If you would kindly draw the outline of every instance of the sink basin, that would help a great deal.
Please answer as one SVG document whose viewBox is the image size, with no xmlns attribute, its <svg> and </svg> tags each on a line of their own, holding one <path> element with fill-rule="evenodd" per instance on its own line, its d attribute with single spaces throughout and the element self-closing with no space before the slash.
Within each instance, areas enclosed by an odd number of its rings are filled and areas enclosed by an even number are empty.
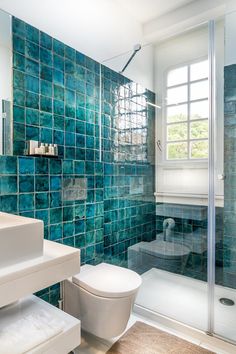
<svg viewBox="0 0 236 354">
<path fill-rule="evenodd" d="M 39 257 L 43 256 L 43 239 L 44 235 L 43 228 L 43 221 L 35 219 L 29 218 L 24 217 L 11 214 L 0 212 L 0 267 L 4 267 L 12 265 L 17 263 L 27 261 Z"/>
</svg>

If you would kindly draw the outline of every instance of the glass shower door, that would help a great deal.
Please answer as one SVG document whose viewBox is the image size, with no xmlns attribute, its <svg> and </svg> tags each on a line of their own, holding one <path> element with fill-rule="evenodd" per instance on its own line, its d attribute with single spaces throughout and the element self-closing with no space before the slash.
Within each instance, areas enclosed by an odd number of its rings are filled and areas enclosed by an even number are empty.
<svg viewBox="0 0 236 354">
<path fill-rule="evenodd" d="M 156 232 L 155 239 L 149 240 L 144 240 L 133 246 L 128 255 L 136 266 L 135 270 L 140 272 L 143 282 L 136 301 L 136 308 L 157 313 L 204 331 L 208 331 L 208 286 L 207 282 L 208 240 L 208 138 L 209 100 L 208 25 L 205 24 L 168 40 L 158 46 L 156 53 L 156 105 L 156 150 L 155 173 Z"/>
<path fill-rule="evenodd" d="M 221 35 L 220 25 L 224 31 L 224 50 L 216 52 L 216 66 L 222 66 L 219 79 L 215 86 L 218 91 L 218 97 L 222 102 L 222 133 L 218 131 L 217 141 L 222 141 L 223 143 L 221 150 L 224 158 L 221 170 L 216 171 L 216 187 L 221 187 L 223 198 L 220 207 L 217 207 L 217 202 L 219 205 L 219 197 L 216 189 L 216 194 L 215 199 L 216 203 L 216 250 L 215 275 L 213 325 L 214 323 L 214 333 L 219 336 L 231 341 L 236 342 L 236 170 L 235 166 L 236 158 L 236 150 L 235 146 L 236 132 L 236 54 L 235 46 L 236 32 L 236 11 L 226 14 L 224 19 L 216 24 L 216 41 Z"/>
</svg>

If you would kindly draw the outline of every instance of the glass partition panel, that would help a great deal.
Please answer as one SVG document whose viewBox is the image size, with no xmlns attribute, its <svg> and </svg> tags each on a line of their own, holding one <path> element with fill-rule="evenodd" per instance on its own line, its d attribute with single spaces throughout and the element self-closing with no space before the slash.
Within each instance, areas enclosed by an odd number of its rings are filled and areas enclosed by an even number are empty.
<svg viewBox="0 0 236 354">
<path fill-rule="evenodd" d="M 216 170 L 216 186 L 220 187 L 222 199 L 221 207 L 216 208 L 216 253 L 215 272 L 216 276 L 215 280 L 214 299 L 214 330 L 215 334 L 232 341 L 236 342 L 236 240 L 236 212 L 235 205 L 236 191 L 235 187 L 236 175 L 235 165 L 236 159 L 235 141 L 236 115 L 236 98 L 235 94 L 236 90 L 236 52 L 235 48 L 236 30 L 236 12 L 231 12 L 225 16 L 224 20 L 216 22 L 216 43 L 221 41 L 223 49 L 216 48 L 216 71 L 218 75 L 216 98 L 216 102 L 220 101 L 220 108 L 217 113 L 217 120 L 221 127 L 217 131 L 217 144 L 220 143 L 220 149 L 216 146 L 217 159 L 221 156 L 223 156 L 221 169 Z M 219 195 L 216 194 L 215 201 L 219 200 Z M 224 48 L 223 43 L 226 43 Z"/>
</svg>

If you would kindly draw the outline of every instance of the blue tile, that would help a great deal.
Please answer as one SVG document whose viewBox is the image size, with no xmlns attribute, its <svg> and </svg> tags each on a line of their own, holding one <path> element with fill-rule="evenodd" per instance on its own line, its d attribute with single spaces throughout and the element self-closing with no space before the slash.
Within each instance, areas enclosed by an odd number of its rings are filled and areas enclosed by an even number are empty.
<svg viewBox="0 0 236 354">
<path fill-rule="evenodd" d="M 12 26 L 13 33 L 15 33 L 24 38 L 25 36 L 25 26 L 26 26 L 25 22 L 17 18 L 13 17 Z"/>
<path fill-rule="evenodd" d="M 53 140 L 54 144 L 63 145 L 64 145 L 64 132 L 59 130 L 54 130 L 53 133 Z"/>
<path fill-rule="evenodd" d="M 33 158 L 24 157 L 20 157 L 18 158 L 19 166 L 19 173 L 22 174 L 34 174 L 35 172 L 35 159 Z"/>
<path fill-rule="evenodd" d="M 25 50 L 26 56 L 27 56 L 31 59 L 35 60 L 39 60 L 39 46 L 36 44 L 32 42 L 26 40 L 25 45 Z"/>
<path fill-rule="evenodd" d="M 49 180 L 48 176 L 44 176 L 36 175 L 35 178 L 35 190 L 39 192 L 40 191 L 48 191 L 49 189 Z"/>
<path fill-rule="evenodd" d="M 61 56 L 64 56 L 64 53 L 65 45 L 61 42 L 55 39 L 53 39 L 53 49 L 55 53 Z"/>
<path fill-rule="evenodd" d="M 64 58 L 58 55 L 57 56 L 54 52 L 53 59 L 53 65 L 55 69 L 62 71 L 64 71 Z"/>
<path fill-rule="evenodd" d="M 54 100 L 53 101 L 53 110 L 54 114 L 59 115 L 64 115 L 64 101 Z"/>
<path fill-rule="evenodd" d="M 35 161 L 35 173 L 38 174 L 48 174 L 49 170 L 49 160 L 46 158 L 37 158 Z"/>
<path fill-rule="evenodd" d="M 40 45 L 43 47 L 49 49 L 47 50 L 51 50 L 52 48 L 52 37 L 51 37 L 47 34 L 43 32 L 40 32 Z"/>
<path fill-rule="evenodd" d="M 26 124 L 31 125 L 39 125 L 39 111 L 34 109 L 27 108 L 26 111 Z"/>
<path fill-rule="evenodd" d="M 52 159 L 49 161 L 50 167 L 50 174 L 61 174 L 62 172 L 62 165 L 61 160 Z"/>
<path fill-rule="evenodd" d="M 31 92 L 26 91 L 26 100 L 25 102 L 26 106 L 30 108 L 39 109 L 39 95 Z"/>
<path fill-rule="evenodd" d="M 44 192 L 40 192 L 42 193 L 36 193 L 35 195 L 35 199 L 36 209 L 45 209 L 49 207 L 49 194 Z"/>
<path fill-rule="evenodd" d="M 62 238 L 62 225 L 60 224 L 56 225 L 54 225 L 50 226 L 50 228 L 49 239 L 54 241 L 59 239 Z"/>
<path fill-rule="evenodd" d="M 53 130 L 51 129 L 45 128 L 41 128 L 40 136 L 40 140 L 45 143 L 49 143 L 48 144 L 53 142 Z"/>
<path fill-rule="evenodd" d="M 85 174 L 85 165 L 84 161 L 74 161 L 74 173 L 77 174 L 81 175 Z"/>
<path fill-rule="evenodd" d="M 52 97 L 53 93 L 52 84 L 51 82 L 45 80 L 41 80 L 40 85 L 41 83 L 40 88 L 40 90 L 41 94 L 45 96 Z"/>
<path fill-rule="evenodd" d="M 24 54 L 25 54 L 25 40 L 15 35 L 13 35 L 13 50 L 19 53 Z"/>
<path fill-rule="evenodd" d="M 57 224 L 62 222 L 62 208 L 51 208 L 50 211 L 50 224 Z"/>
<path fill-rule="evenodd" d="M 53 74 L 53 80 L 55 84 L 63 86 L 64 84 L 64 73 L 62 71 L 54 69 Z"/>
<path fill-rule="evenodd" d="M 51 113 L 44 112 L 40 112 L 40 126 L 45 127 L 52 127 L 52 119 L 53 117 Z"/>
<path fill-rule="evenodd" d="M 14 52 L 13 53 L 13 67 L 19 70 L 24 71 L 25 69 L 25 57 L 22 55 L 18 53 Z"/>
<path fill-rule="evenodd" d="M 23 90 L 15 89 L 14 90 L 14 95 L 13 102 L 15 105 L 24 106 L 25 104 L 25 94 Z"/>
<path fill-rule="evenodd" d="M 28 75 L 27 74 L 25 78 L 26 82 L 26 90 L 36 93 L 39 93 L 39 79 L 35 77 Z"/>
<path fill-rule="evenodd" d="M 54 85 L 54 98 L 57 100 L 64 101 L 64 88 L 60 86 L 56 85 Z"/>
<path fill-rule="evenodd" d="M 62 206 L 62 203 L 61 192 L 51 192 L 50 195 L 50 208 L 54 208 Z"/>
<path fill-rule="evenodd" d="M 73 161 L 69 161 L 65 160 L 63 162 L 63 174 L 73 174 L 74 168 Z"/>
<path fill-rule="evenodd" d="M 51 176 L 50 179 L 50 190 L 53 191 L 53 190 L 56 191 L 61 189 L 61 177 L 57 176 Z"/>
<path fill-rule="evenodd" d="M 41 96 L 40 99 L 40 109 L 43 111 L 48 112 L 52 112 L 52 99 L 51 97 Z"/>
<path fill-rule="evenodd" d="M 25 109 L 22 107 L 21 107 L 14 105 L 13 108 L 13 116 L 14 122 L 23 123 L 25 122 Z"/>
<path fill-rule="evenodd" d="M 47 66 L 52 66 L 52 53 L 51 51 L 44 48 L 41 48 L 40 51 L 40 61 L 44 64 L 49 65 Z"/>
<path fill-rule="evenodd" d="M 5 195 L 0 197 L 0 205 L 1 211 L 6 212 L 14 213 L 17 212 L 18 208 L 17 209 L 18 204 L 17 199 L 18 201 L 17 195 Z"/>
<path fill-rule="evenodd" d="M 14 88 L 19 89 L 23 89 L 24 91 L 25 87 L 25 77 L 24 73 L 21 73 L 23 72 L 17 70 L 13 70 L 13 84 Z"/>
<path fill-rule="evenodd" d="M 2 176 L 1 179 L 1 194 L 12 194 L 17 193 L 17 176 Z"/>
<path fill-rule="evenodd" d="M 19 178 L 19 192 L 23 193 L 26 192 L 34 192 L 34 176 L 22 175 L 20 175 Z"/>
<path fill-rule="evenodd" d="M 26 140 L 34 140 L 39 141 L 39 128 L 34 126 L 26 126 Z"/>
<path fill-rule="evenodd" d="M 35 216 L 36 218 L 41 220 L 43 221 L 45 226 L 48 225 L 49 219 L 48 210 L 36 210 Z"/>
<path fill-rule="evenodd" d="M 31 74 L 37 77 L 39 76 L 39 63 L 33 60 L 26 58 L 25 59 L 25 69 L 26 73 Z"/>
<path fill-rule="evenodd" d="M 27 39 L 37 44 L 39 43 L 39 30 L 34 27 L 30 26 L 32 25 L 26 24 L 25 25 L 25 34 Z"/>
<path fill-rule="evenodd" d="M 51 82 L 53 81 L 53 72 L 51 67 L 45 65 L 41 65 L 40 71 L 40 75 L 41 79 Z"/>
<path fill-rule="evenodd" d="M 20 194 L 19 197 L 19 209 L 20 211 L 33 210 L 34 208 L 34 194 Z"/>
</svg>

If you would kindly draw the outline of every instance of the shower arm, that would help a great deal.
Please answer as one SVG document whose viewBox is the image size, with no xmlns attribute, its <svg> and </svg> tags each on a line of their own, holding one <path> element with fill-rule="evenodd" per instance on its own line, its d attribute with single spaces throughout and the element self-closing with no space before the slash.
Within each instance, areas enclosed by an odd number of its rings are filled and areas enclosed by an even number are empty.
<svg viewBox="0 0 236 354">
<path fill-rule="evenodd" d="M 133 59 L 134 57 L 141 48 L 141 46 L 142 45 L 138 44 L 134 46 L 134 50 L 132 54 L 123 68 L 119 73 L 122 74 L 126 69 L 130 63 Z"/>
</svg>

